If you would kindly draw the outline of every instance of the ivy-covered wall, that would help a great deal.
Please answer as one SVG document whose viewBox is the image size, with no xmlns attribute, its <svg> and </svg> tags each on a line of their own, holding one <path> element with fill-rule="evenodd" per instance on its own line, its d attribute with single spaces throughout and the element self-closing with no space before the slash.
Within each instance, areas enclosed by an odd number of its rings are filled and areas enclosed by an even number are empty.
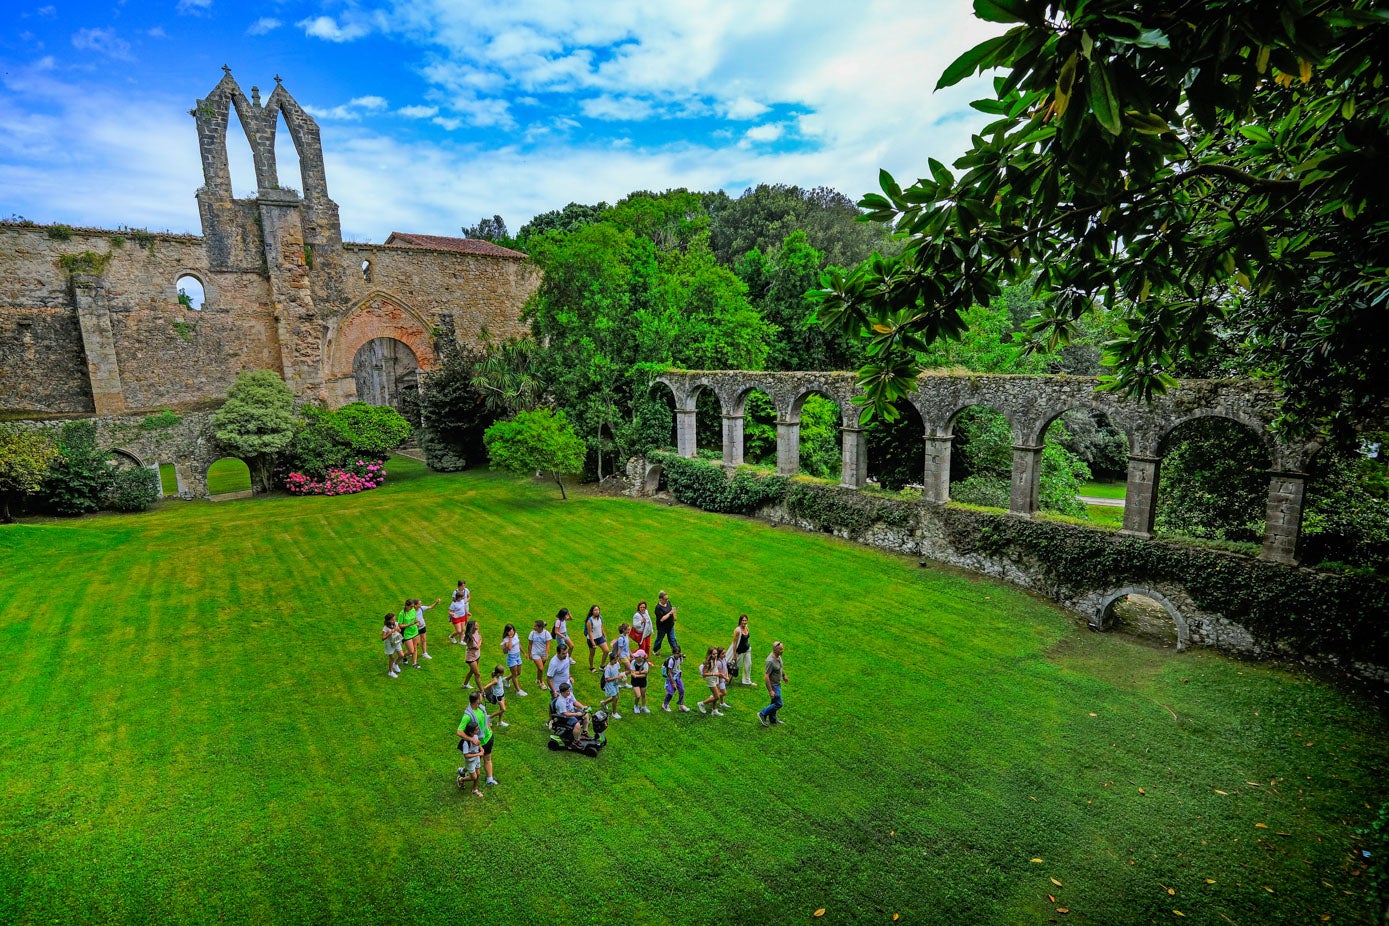
<svg viewBox="0 0 1389 926">
<path fill-rule="evenodd" d="M 1389 584 L 1370 576 L 1329 574 L 1179 542 L 1137 538 L 1097 529 L 948 505 L 939 506 L 740 470 L 730 479 L 718 465 L 661 454 L 648 459 L 664 468 L 666 483 L 677 500 L 712 511 L 749 513 L 774 523 L 789 524 L 889 550 L 916 555 L 993 576 L 1037 591 L 1093 621 L 1111 593 L 1133 586 L 1164 596 L 1182 615 L 1193 642 L 1248 656 L 1271 652 L 1336 662 L 1361 676 L 1389 678 Z"/>
</svg>

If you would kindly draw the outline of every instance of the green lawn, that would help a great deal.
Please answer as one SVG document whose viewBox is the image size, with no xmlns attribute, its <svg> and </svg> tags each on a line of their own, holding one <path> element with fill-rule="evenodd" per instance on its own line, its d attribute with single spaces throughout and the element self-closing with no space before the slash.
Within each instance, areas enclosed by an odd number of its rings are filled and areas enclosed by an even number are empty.
<svg viewBox="0 0 1389 926">
<path fill-rule="evenodd" d="M 246 491 L 251 489 L 250 473 L 247 464 L 237 458 L 223 458 L 213 463 L 207 472 L 208 494 L 215 495 Z"/>
<path fill-rule="evenodd" d="M 435 475 L 399 458 L 384 489 L 344 498 L 268 498 L 0 528 L 0 632 L 6 645 L 6 709 L 0 713 L 0 923 L 717 923 L 814 922 L 988 923 L 1157 923 L 1206 923 L 1373 922 L 1354 832 L 1389 795 L 1387 725 L 1364 703 L 1292 673 L 1200 652 L 1178 655 L 1113 635 L 1093 635 L 1052 605 L 1014 588 L 834 540 L 678 507 L 580 494 L 563 503 L 553 488 L 482 473 Z M 655 713 L 614 722 L 610 746 L 597 760 L 544 749 L 542 697 L 514 698 L 494 756 L 501 784 L 480 801 L 453 787 L 464 653 L 448 644 L 442 609 L 430 622 L 435 659 L 398 680 L 385 678 L 378 619 L 408 596 L 441 596 L 466 577 L 492 666 L 500 627 L 602 603 L 611 628 L 662 587 L 673 593 L 687 650 L 727 642 L 737 613 L 749 612 L 758 656 L 778 637 L 787 643 L 786 727 L 763 729 L 753 720 L 760 693 L 734 688 L 728 717 Z M 598 700 L 586 677 L 579 694 Z"/>
<path fill-rule="evenodd" d="M 1079 494 L 1083 496 L 1111 499 L 1124 499 L 1126 495 L 1126 481 L 1095 481 L 1091 480 L 1082 484 Z"/>
<path fill-rule="evenodd" d="M 1116 506 L 1088 504 L 1086 506 L 1089 519 L 1095 524 L 1116 529 L 1122 528 L 1124 520 L 1124 508 Z"/>
</svg>

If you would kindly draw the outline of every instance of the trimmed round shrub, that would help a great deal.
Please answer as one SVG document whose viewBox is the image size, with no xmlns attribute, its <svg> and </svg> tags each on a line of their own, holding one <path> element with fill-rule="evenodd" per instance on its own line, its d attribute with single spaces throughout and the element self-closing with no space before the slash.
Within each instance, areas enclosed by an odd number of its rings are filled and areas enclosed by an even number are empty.
<svg viewBox="0 0 1389 926">
<path fill-rule="evenodd" d="M 142 512 L 160 498 L 160 486 L 158 473 L 150 469 L 139 467 L 120 467 L 113 472 L 109 501 L 111 507 L 118 511 L 127 512 Z"/>
</svg>

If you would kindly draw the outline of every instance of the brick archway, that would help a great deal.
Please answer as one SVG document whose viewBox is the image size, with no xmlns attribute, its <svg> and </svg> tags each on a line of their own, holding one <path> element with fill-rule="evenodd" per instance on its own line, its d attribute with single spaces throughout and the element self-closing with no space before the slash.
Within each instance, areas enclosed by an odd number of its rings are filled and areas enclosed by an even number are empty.
<svg viewBox="0 0 1389 926">
<path fill-rule="evenodd" d="M 332 326 L 329 333 L 328 366 L 325 372 L 326 392 L 331 405 L 338 406 L 357 399 L 353 365 L 357 352 L 366 344 L 376 339 L 387 338 L 402 342 L 411 350 L 421 371 L 427 372 L 435 366 L 436 355 L 429 327 L 421 315 L 395 298 L 383 293 L 371 293 Z"/>
</svg>

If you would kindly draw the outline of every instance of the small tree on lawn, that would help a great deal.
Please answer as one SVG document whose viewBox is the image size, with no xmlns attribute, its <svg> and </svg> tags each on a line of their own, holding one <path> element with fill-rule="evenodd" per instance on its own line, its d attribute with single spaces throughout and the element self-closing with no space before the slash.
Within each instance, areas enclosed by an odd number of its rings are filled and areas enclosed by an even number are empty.
<svg viewBox="0 0 1389 926">
<path fill-rule="evenodd" d="M 0 508 L 3 512 L 3 523 L 12 523 L 14 519 L 10 510 L 11 500 L 37 492 L 42 485 L 45 477 L 59 453 L 48 432 L 34 430 L 22 430 L 9 425 L 0 424 Z"/>
<path fill-rule="evenodd" d="M 242 371 L 229 391 L 226 403 L 211 416 L 214 437 L 227 450 L 243 458 L 250 468 L 254 487 L 259 491 L 268 491 L 270 466 L 274 456 L 288 445 L 294 434 L 297 421 L 293 394 L 278 375 L 268 370 Z"/>
<path fill-rule="evenodd" d="M 483 435 L 492 465 L 519 475 L 529 475 L 538 472 L 548 473 L 561 489 L 562 499 L 567 497 L 560 474 L 579 472 L 583 466 L 587 449 L 583 440 L 577 436 L 563 413 L 545 409 L 520 413 L 508 420 L 495 423 Z"/>
</svg>

